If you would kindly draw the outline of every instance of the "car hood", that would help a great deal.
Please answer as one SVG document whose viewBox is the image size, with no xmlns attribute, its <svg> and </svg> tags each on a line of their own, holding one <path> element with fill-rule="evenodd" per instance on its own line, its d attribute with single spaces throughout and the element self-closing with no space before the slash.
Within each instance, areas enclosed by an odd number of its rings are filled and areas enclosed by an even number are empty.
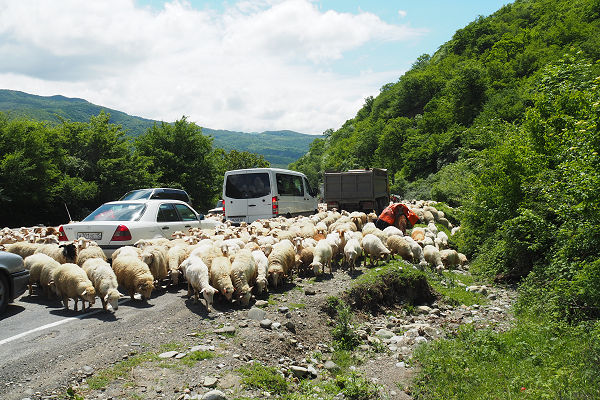
<svg viewBox="0 0 600 400">
<path fill-rule="evenodd" d="M 0 265 L 2 265 L 6 268 L 9 273 L 14 273 L 19 272 L 24 270 L 23 259 L 18 255 L 7 252 L 0 251 Z"/>
</svg>

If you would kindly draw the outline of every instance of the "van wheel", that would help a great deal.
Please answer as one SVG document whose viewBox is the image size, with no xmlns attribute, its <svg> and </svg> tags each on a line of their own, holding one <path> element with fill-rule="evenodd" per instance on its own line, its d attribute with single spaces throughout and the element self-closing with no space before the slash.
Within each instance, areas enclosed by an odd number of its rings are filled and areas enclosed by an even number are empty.
<svg viewBox="0 0 600 400">
<path fill-rule="evenodd" d="M 285 217 L 288 218 L 292 218 L 292 217 L 291 213 L 287 212 L 289 213 L 285 214 Z"/>
</svg>

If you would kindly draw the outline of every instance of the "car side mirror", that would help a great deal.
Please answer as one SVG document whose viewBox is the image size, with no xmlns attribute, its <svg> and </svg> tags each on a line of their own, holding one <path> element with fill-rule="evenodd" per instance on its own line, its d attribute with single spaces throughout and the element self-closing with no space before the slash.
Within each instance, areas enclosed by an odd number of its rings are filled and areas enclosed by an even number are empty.
<svg viewBox="0 0 600 400">
<path fill-rule="evenodd" d="M 311 189 L 311 190 L 309 194 L 313 197 L 315 197 L 318 193 L 318 189 L 312 188 Z"/>
<path fill-rule="evenodd" d="M 205 219 L 205 218 L 204 214 L 198 214 L 198 220 L 201 221 Z"/>
</svg>

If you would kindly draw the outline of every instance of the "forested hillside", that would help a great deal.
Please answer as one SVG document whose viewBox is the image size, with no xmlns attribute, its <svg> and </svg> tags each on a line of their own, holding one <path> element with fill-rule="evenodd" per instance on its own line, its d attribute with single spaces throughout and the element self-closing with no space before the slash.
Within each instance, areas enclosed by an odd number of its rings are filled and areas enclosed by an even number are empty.
<svg viewBox="0 0 600 400">
<path fill-rule="evenodd" d="M 480 398 L 466 393 L 492 378 L 493 366 L 510 359 L 537 359 L 529 372 L 516 371 L 502 383 L 534 375 L 530 382 L 540 390 L 525 392 L 534 398 L 597 398 L 600 394 L 598 368 L 600 349 L 586 338 L 600 337 L 600 162 L 600 91 L 600 0 L 517 0 L 487 17 L 481 17 L 459 30 L 432 55 L 423 54 L 399 80 L 382 87 L 379 96 L 367 99 L 355 117 L 311 144 L 310 151 L 290 167 L 305 172 L 315 184 L 324 170 L 372 167 L 387 167 L 393 178 L 392 191 L 407 198 L 431 198 L 454 207 L 446 210 L 462 220 L 461 232 L 453 238 L 453 244 L 472 259 L 471 270 L 484 279 L 502 284 L 520 283 L 519 313 L 523 329 L 512 331 L 509 346 L 505 336 L 467 332 L 448 345 L 441 345 L 423 359 L 420 398 Z M 559 352 L 562 345 L 587 349 L 582 358 Z M 507 398 L 506 388 L 500 387 L 486 398 Z M 554 366 L 546 349 L 566 361 Z M 481 376 L 468 361 L 488 366 Z M 529 347 L 517 356 L 516 347 L 525 342 Z"/>
<path fill-rule="evenodd" d="M 0 111 L 6 111 L 10 118 L 22 118 L 59 124 L 64 120 L 75 122 L 88 122 L 92 116 L 96 116 L 103 111 L 110 114 L 110 123 L 120 125 L 125 129 L 127 135 L 137 137 L 143 134 L 155 124 L 162 122 L 129 115 L 120 111 L 96 105 L 82 99 L 59 96 L 39 96 L 11 90 L 0 89 Z M 290 163 L 296 160 L 306 152 L 314 136 L 291 131 L 270 131 L 259 133 L 251 133 L 212 129 L 203 127 L 202 134 L 213 137 L 214 146 L 228 151 L 233 150 L 260 154 L 275 167 L 285 167 Z"/>
</svg>

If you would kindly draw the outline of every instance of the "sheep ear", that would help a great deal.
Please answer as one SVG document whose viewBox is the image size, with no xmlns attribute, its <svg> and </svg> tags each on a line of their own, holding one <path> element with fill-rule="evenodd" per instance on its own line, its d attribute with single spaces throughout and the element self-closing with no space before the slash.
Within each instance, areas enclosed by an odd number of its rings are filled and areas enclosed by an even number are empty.
<svg viewBox="0 0 600 400">
<path fill-rule="evenodd" d="M 87 288 L 86 291 L 85 289 L 81 295 L 82 296 L 86 295 L 87 293 Z"/>
</svg>

